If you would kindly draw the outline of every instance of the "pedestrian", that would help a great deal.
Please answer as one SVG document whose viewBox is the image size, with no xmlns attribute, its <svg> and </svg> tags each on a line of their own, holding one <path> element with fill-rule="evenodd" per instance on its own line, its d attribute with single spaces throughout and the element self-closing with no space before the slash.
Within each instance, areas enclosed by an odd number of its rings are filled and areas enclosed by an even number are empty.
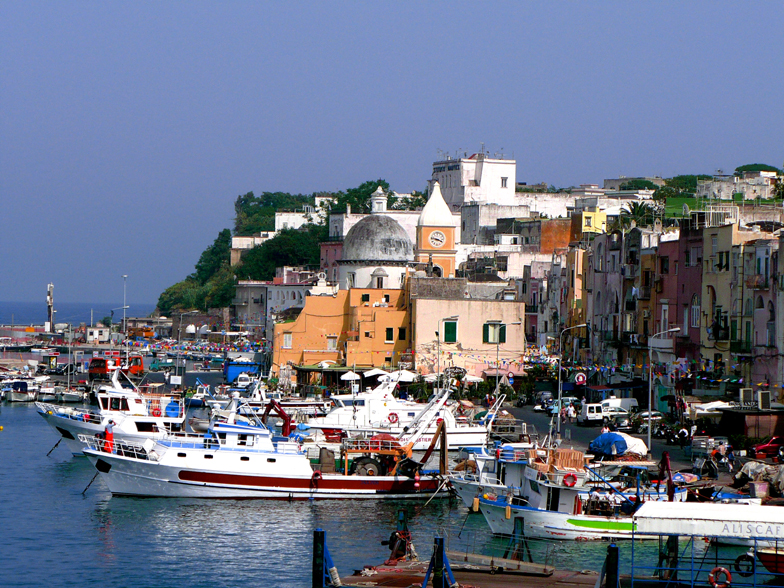
<svg viewBox="0 0 784 588">
<path fill-rule="evenodd" d="M 734 470 L 735 460 L 735 456 L 734 451 L 730 445 L 727 450 L 725 459 L 726 459 L 728 469 L 731 474 Z"/>
<path fill-rule="evenodd" d="M 560 411 L 560 415 L 561 423 L 565 423 L 566 421 L 566 407 L 562 407 Z"/>
<path fill-rule="evenodd" d="M 573 404 L 570 404 L 568 408 L 567 409 L 567 416 L 569 420 L 570 423 L 573 423 L 576 416 L 576 412 L 575 408 Z"/>
<path fill-rule="evenodd" d="M 602 428 L 601 430 L 601 434 L 609 433 L 610 431 L 610 430 L 606 423 L 604 423 Z"/>
<path fill-rule="evenodd" d="M 683 449 L 687 443 L 687 441 L 689 438 L 689 433 L 685 427 L 681 427 L 678 433 L 678 439 L 681 449 Z"/>
</svg>

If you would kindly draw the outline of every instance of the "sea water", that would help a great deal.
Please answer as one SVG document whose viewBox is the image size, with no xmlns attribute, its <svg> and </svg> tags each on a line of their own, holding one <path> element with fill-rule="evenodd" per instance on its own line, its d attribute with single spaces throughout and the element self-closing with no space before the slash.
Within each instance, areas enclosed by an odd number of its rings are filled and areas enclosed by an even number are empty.
<svg viewBox="0 0 784 588">
<path fill-rule="evenodd" d="M 55 301 L 54 309 L 56 310 L 55 323 L 69 323 L 76 326 L 82 323 L 89 325 L 92 317 L 93 324 L 97 324 L 103 317 L 111 317 L 113 308 L 115 323 L 122 318 L 122 302 L 84 303 L 59 303 Z M 45 300 L 35 302 L 23 301 L 0 301 L 0 325 L 43 325 L 47 320 L 47 308 Z M 126 312 L 126 317 L 147 317 L 155 310 L 156 303 L 134 303 L 128 302 Z"/>
<path fill-rule="evenodd" d="M 310 587 L 313 531 L 318 528 L 326 530 L 328 547 L 341 575 L 348 575 L 366 565 L 379 564 L 390 555 L 387 547 L 380 545 L 394 529 L 399 508 L 407 509 L 414 543 L 421 558 L 430 558 L 434 535 L 446 536 L 449 549 L 469 547 L 478 551 L 503 549 L 504 541 L 491 535 L 482 515 L 470 512 L 455 501 L 436 499 L 426 505 L 421 501 L 346 500 L 340 501 L 302 501 L 165 499 L 112 497 L 99 477 L 85 490 L 96 472 L 85 457 L 73 457 L 62 444 L 47 457 L 59 437 L 37 413 L 34 404 L 4 404 L 0 409 L 0 489 L 0 587 L 62 586 L 155 588 L 172 587 Z M 530 541 L 533 559 L 564 569 L 600 571 L 608 543 Z M 628 567 L 630 550 L 621 543 L 622 570 Z M 655 554 L 654 545 L 645 548 Z"/>
</svg>

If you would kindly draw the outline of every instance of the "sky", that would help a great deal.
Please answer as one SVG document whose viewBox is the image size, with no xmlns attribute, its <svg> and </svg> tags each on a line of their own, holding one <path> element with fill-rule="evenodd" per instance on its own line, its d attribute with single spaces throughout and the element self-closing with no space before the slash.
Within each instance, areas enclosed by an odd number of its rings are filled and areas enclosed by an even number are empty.
<svg viewBox="0 0 784 588">
<path fill-rule="evenodd" d="M 0 2 L 0 235 L 0 300 L 44 301 L 47 283 L 54 283 L 56 302 L 122 301 L 124 279 L 128 302 L 155 302 L 162 291 L 191 273 L 199 256 L 223 228 L 232 228 L 235 197 L 246 192 L 343 190 L 382 177 L 399 193 L 425 189 L 438 153 L 478 152 L 481 147 L 517 160 L 517 181 L 568 186 L 625 176 L 707 173 L 757 162 L 781 166 L 784 161 L 784 4 L 707 2 L 343 2 L 327 2 L 10 2 Z"/>
</svg>

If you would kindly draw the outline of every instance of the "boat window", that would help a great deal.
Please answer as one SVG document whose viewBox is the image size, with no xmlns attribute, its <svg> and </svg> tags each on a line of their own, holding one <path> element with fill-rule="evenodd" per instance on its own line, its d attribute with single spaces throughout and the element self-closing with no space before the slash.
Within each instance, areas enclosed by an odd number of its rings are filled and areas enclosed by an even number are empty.
<svg viewBox="0 0 784 588">
<path fill-rule="evenodd" d="M 206 459 L 213 459 L 213 455 L 211 454 L 205 454 L 204 457 Z"/>
<path fill-rule="evenodd" d="M 533 480 L 529 480 L 529 484 L 531 488 L 532 491 L 538 494 L 539 492 L 539 487 L 537 482 Z"/>
<path fill-rule="evenodd" d="M 267 458 L 267 462 L 270 463 L 274 463 L 276 462 L 276 458 Z"/>
<path fill-rule="evenodd" d="M 186 453 L 183 453 L 181 452 L 176 455 L 179 457 L 186 457 Z"/>
<path fill-rule="evenodd" d="M 412 412 L 408 412 L 410 413 L 407 413 L 408 417 L 415 417 L 416 413 Z"/>
<path fill-rule="evenodd" d="M 360 400 L 358 399 L 354 399 L 356 400 L 347 400 L 346 403 L 347 406 L 365 406 L 365 401 L 364 399 Z"/>
<path fill-rule="evenodd" d="M 249 457 L 245 456 L 240 457 L 241 461 L 249 461 Z"/>
<path fill-rule="evenodd" d="M 109 402 L 108 398 L 102 398 L 100 399 L 102 407 L 104 410 L 108 410 L 109 408 Z"/>
<path fill-rule="evenodd" d="M 251 435 L 241 434 L 238 435 L 238 439 L 237 446 L 252 446 L 255 438 Z"/>
<path fill-rule="evenodd" d="M 147 422 L 137 421 L 136 424 L 137 430 L 140 432 L 157 432 L 158 430 L 156 424 L 153 422 Z"/>
</svg>

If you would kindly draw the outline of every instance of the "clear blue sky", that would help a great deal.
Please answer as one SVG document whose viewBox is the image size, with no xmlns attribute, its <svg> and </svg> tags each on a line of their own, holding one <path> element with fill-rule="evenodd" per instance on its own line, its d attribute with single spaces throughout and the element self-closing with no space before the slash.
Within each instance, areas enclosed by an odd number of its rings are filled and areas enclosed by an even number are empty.
<svg viewBox="0 0 784 588">
<path fill-rule="evenodd" d="M 54 282 L 58 301 L 121 301 L 123 274 L 128 274 L 128 301 L 154 301 L 163 289 L 190 274 L 202 250 L 233 221 L 233 199 L 248 191 L 310 192 L 345 189 L 382 176 L 398 192 L 424 188 L 439 150 L 476 152 L 481 142 L 518 160 L 518 180 L 566 186 L 625 175 L 704 173 L 759 161 L 781 166 L 784 156 L 784 6 L 779 2 L 739 3 L 707 2 L 214 2 L 8 2 L 0 3 L 0 193 L 3 220 L 0 239 L 0 300 L 44 300 L 46 282 Z"/>
</svg>

